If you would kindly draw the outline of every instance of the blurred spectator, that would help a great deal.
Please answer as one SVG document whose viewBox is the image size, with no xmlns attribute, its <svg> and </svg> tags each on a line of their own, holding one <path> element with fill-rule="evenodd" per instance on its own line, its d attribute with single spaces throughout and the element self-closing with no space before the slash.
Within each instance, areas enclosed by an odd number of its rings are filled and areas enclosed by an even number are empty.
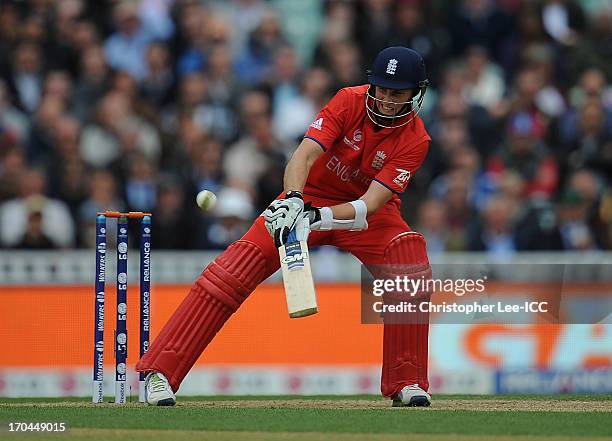
<svg viewBox="0 0 612 441">
<path fill-rule="evenodd" d="M 202 82 L 197 87 L 202 91 L 198 94 L 199 98 L 194 108 L 194 117 L 199 126 L 205 131 L 227 142 L 235 138 L 237 132 L 235 111 L 243 86 L 241 82 L 233 72 L 231 54 L 227 45 L 223 44 L 216 44 L 209 52 L 207 75 L 193 74 L 188 76 L 185 80 Z"/>
<path fill-rule="evenodd" d="M 502 255 L 515 252 L 517 248 L 514 230 L 516 218 L 516 214 L 517 207 L 512 201 L 500 196 L 495 196 L 486 203 L 482 212 L 479 225 L 471 230 L 469 240 L 469 249 L 472 251 L 486 251 L 493 254 Z"/>
<path fill-rule="evenodd" d="M 218 6 L 220 14 L 227 19 L 230 24 L 233 31 L 231 41 L 232 53 L 238 53 L 247 44 L 249 35 L 257 28 L 261 21 L 265 16 L 269 8 L 264 0 L 231 0 L 229 1 L 220 2 Z"/>
<path fill-rule="evenodd" d="M 97 170 L 92 172 L 89 179 L 88 192 L 87 198 L 82 202 L 78 209 L 77 220 L 79 245 L 86 247 L 93 247 L 95 244 L 96 213 L 102 211 L 126 211 L 126 206 L 124 202 L 120 197 L 118 188 L 118 183 L 114 175 L 109 170 Z M 107 236 L 111 241 L 115 238 L 116 226 L 116 222 L 109 222 L 107 225 Z M 106 246 L 111 246 L 112 242 Z"/>
<path fill-rule="evenodd" d="M 303 134 L 308 124 L 307 122 L 313 114 L 304 115 L 296 118 L 296 112 L 300 110 L 300 105 L 303 98 L 300 88 L 300 68 L 298 62 L 297 55 L 293 49 L 287 46 L 278 50 L 275 60 L 275 75 L 271 78 L 273 116 L 275 131 L 278 137 L 284 140 L 294 140 L 299 136 Z"/>
<path fill-rule="evenodd" d="M 128 210 L 132 211 L 153 212 L 156 206 L 157 193 L 156 171 L 154 166 L 150 160 L 143 154 L 139 152 L 134 152 L 126 159 L 129 163 L 127 170 L 127 175 L 125 181 L 125 198 Z"/>
<path fill-rule="evenodd" d="M 317 45 L 324 20 L 323 14 L 324 8 L 324 2 L 318 1 L 305 2 L 300 0 L 270 0 L 268 4 L 278 12 L 284 35 L 288 42 L 295 50 L 301 64 L 310 63 L 314 49 Z"/>
<path fill-rule="evenodd" d="M 215 92 L 211 90 L 210 84 L 207 78 L 199 74 L 192 74 L 184 79 L 185 85 L 184 93 L 188 94 L 190 89 L 194 89 L 195 94 L 187 100 L 192 103 L 193 115 L 194 121 L 202 131 L 221 139 L 225 142 L 232 140 L 235 136 L 236 128 L 236 120 L 234 112 L 228 102 L 218 101 L 213 98 Z"/>
<path fill-rule="evenodd" d="M 578 39 L 578 35 L 585 27 L 585 18 L 582 9 L 577 1 L 571 0 L 545 0 L 541 8 L 542 20 L 543 26 L 548 35 L 554 39 L 557 43 L 564 45 L 575 45 Z"/>
<path fill-rule="evenodd" d="M 86 126 L 83 132 L 80 149 L 84 162 L 93 167 L 106 167 L 121 159 L 122 155 L 135 151 L 139 151 L 145 154 L 148 159 L 156 161 L 160 154 L 161 149 L 159 136 L 153 127 L 133 113 L 128 100 L 125 96 L 115 92 L 107 94 L 101 101 L 98 107 L 97 118 L 97 123 Z"/>
<path fill-rule="evenodd" d="M 87 170 L 79 154 L 79 148 L 81 133 L 81 125 L 78 120 L 64 115 L 56 122 L 52 132 L 52 156 L 47 167 L 50 184 L 50 194 L 66 202 L 75 217 L 78 207 L 86 197 L 88 177 Z"/>
<path fill-rule="evenodd" d="M 612 112 L 606 110 L 599 99 L 591 98 L 584 104 L 579 112 L 573 111 L 564 117 L 561 129 L 562 141 L 564 147 L 562 151 L 568 166 L 573 169 L 581 168 L 585 166 L 595 169 L 608 176 L 612 175 Z"/>
<path fill-rule="evenodd" d="M 554 195 L 559 181 L 558 166 L 554 158 L 543 144 L 538 140 L 538 128 L 533 119 L 527 113 L 519 113 L 512 118 L 508 129 L 507 143 L 503 145 L 497 155 L 490 160 L 486 170 L 494 182 L 505 170 L 511 170 L 517 172 L 525 181 L 524 195 L 528 197 L 541 197 L 548 198 Z"/>
<path fill-rule="evenodd" d="M 6 60 L 8 57 L 11 50 L 17 43 L 19 36 L 20 20 L 18 8 L 15 3 L 3 2 L 0 5 L 0 59 Z"/>
<path fill-rule="evenodd" d="M 610 43 L 612 36 L 612 27 L 610 23 L 612 19 L 612 7 L 609 3 L 605 9 L 605 7 L 597 14 L 592 16 L 589 23 L 585 26 L 582 33 L 573 33 L 571 34 L 576 40 L 572 46 L 567 46 L 563 47 L 563 66 L 567 75 L 567 84 L 572 85 L 579 81 L 581 75 L 588 69 L 597 69 L 602 71 L 608 79 L 612 78 L 612 67 L 609 62 L 610 57 L 612 54 L 612 46 Z"/>
<path fill-rule="evenodd" d="M 592 68 L 583 72 L 577 85 L 572 88 L 569 93 L 571 106 L 575 108 L 581 108 L 590 98 L 601 99 L 608 113 L 612 110 L 612 88 L 607 84 L 606 79 L 603 73 L 600 69 Z"/>
<path fill-rule="evenodd" d="M 203 6 L 194 2 L 188 2 L 179 6 L 177 13 L 179 30 L 176 34 L 172 52 L 176 54 L 177 60 L 176 69 L 179 76 L 186 75 L 203 70 L 205 63 L 205 51 L 207 44 L 205 30 L 208 24 L 210 11 L 206 11 Z"/>
<path fill-rule="evenodd" d="M 608 188 L 604 193 L 598 210 L 598 214 L 600 221 L 599 229 L 602 246 L 605 250 L 610 250 L 612 247 L 612 190 Z"/>
<path fill-rule="evenodd" d="M 284 147 L 276 138 L 271 125 L 270 100 L 266 94 L 256 91 L 251 91 L 244 95 L 241 103 L 242 123 L 246 133 L 233 145 L 229 148 L 224 160 L 224 167 L 228 183 L 232 186 L 242 188 L 249 191 L 253 191 L 261 180 L 267 182 L 266 187 L 271 187 L 277 191 L 270 190 L 270 194 L 260 195 L 260 201 L 257 207 L 266 206 L 270 201 L 271 193 L 275 193 L 272 198 L 282 191 L 282 173 L 286 159 L 283 153 Z"/>
<path fill-rule="evenodd" d="M 84 37 L 77 33 L 78 25 L 78 20 L 84 10 L 84 2 L 81 0 L 58 0 L 56 5 L 54 17 L 51 22 L 50 29 L 52 37 L 48 43 L 45 51 L 51 68 L 69 71 L 71 75 L 76 75 L 78 68 L 79 50 L 80 48 L 75 45 L 77 36 Z M 40 27 L 41 32 L 45 34 L 44 23 L 41 22 Z"/>
<path fill-rule="evenodd" d="M 24 150 L 19 146 L 13 144 L 0 151 L 0 203 L 10 199 L 16 198 L 18 194 L 19 178 L 24 171 L 27 165 L 27 161 Z M 2 142 L 3 144 L 7 143 L 5 138 Z"/>
<path fill-rule="evenodd" d="M 196 73 L 192 73 L 181 78 L 178 87 L 178 92 L 174 104 L 166 107 L 161 117 L 162 126 L 165 132 L 172 135 L 180 136 L 181 124 L 183 127 L 188 120 L 193 130 L 197 129 L 202 132 L 205 129 L 194 122 L 193 113 L 200 103 L 204 102 L 206 98 L 208 90 L 208 85 L 206 79 L 202 74 Z"/>
<path fill-rule="evenodd" d="M 193 156 L 193 182 L 196 192 L 206 189 L 216 193 L 221 187 L 225 179 L 225 175 L 222 166 L 223 145 L 217 140 L 213 138 L 206 139 L 202 137 L 194 148 L 192 156 Z"/>
<path fill-rule="evenodd" d="M 466 83 L 464 91 L 468 104 L 480 106 L 486 109 L 490 109 L 498 104 L 503 96 L 505 87 L 503 77 L 499 67 L 490 61 L 485 48 L 477 46 L 472 46 L 467 53 L 465 65 L 465 71 Z"/>
<path fill-rule="evenodd" d="M 332 88 L 336 91 L 343 87 L 354 86 L 366 83 L 366 78 L 358 48 L 355 44 L 347 42 L 341 43 L 336 47 L 338 51 L 331 55 L 330 62 L 330 68 L 333 78 L 333 84 Z"/>
<path fill-rule="evenodd" d="M 605 218 L 605 214 L 603 208 L 605 204 L 605 187 L 603 179 L 590 170 L 584 169 L 575 172 L 568 178 L 568 188 L 575 192 L 584 200 L 587 207 L 587 223 L 593 235 L 597 247 L 603 249 L 610 248 L 610 240 L 612 239 L 609 220 Z"/>
<path fill-rule="evenodd" d="M 104 46 L 107 61 L 112 67 L 126 71 L 139 80 L 143 79 L 146 71 L 145 58 L 146 49 L 151 42 L 157 38 L 162 39 L 168 39 L 173 30 L 171 26 L 165 26 L 155 27 L 151 20 L 143 20 L 139 14 L 137 2 L 126 0 L 117 4 L 114 11 L 114 20 L 117 31 L 107 39 Z M 143 8 L 142 11 L 146 11 L 150 8 Z M 148 14 L 149 19 L 152 14 Z"/>
<path fill-rule="evenodd" d="M 312 68 L 306 72 L 303 78 L 299 92 L 290 97 L 276 106 L 274 111 L 273 122 L 274 131 L 282 140 L 287 142 L 288 147 L 291 148 L 291 144 L 297 144 L 302 138 L 307 127 L 314 119 L 319 110 L 323 108 L 331 98 L 331 77 L 325 69 L 319 68 Z"/>
<path fill-rule="evenodd" d="M 204 247 L 215 249 L 223 249 L 246 233 L 251 224 L 253 218 L 254 212 L 252 201 L 250 195 L 245 191 L 236 188 L 226 187 L 221 189 L 217 195 L 217 203 L 213 211 L 214 219 L 207 231 L 206 238 L 207 245 Z"/>
<path fill-rule="evenodd" d="M 328 11 L 323 27 L 319 41 L 315 48 L 313 57 L 314 65 L 323 67 L 329 69 L 331 65 L 331 58 L 339 49 L 339 45 L 352 39 L 356 33 L 356 12 L 351 3 L 341 0 L 336 1 L 331 1 L 327 3 Z"/>
<path fill-rule="evenodd" d="M 448 237 L 446 242 L 448 251 L 463 251 L 468 250 L 470 245 L 469 241 L 468 232 L 474 229 L 474 221 L 479 216 L 470 202 L 470 182 L 462 171 L 451 171 L 445 179 L 446 185 L 441 189 L 439 194 L 432 195 L 439 197 L 447 209 L 448 229 Z"/>
<path fill-rule="evenodd" d="M 236 63 L 237 73 L 240 78 L 248 84 L 252 84 L 257 83 L 265 79 L 271 72 L 273 65 L 275 52 L 280 47 L 286 44 L 286 40 L 283 36 L 278 17 L 274 12 L 268 11 L 261 20 L 257 28 L 251 32 L 244 52 L 238 58 Z"/>
<path fill-rule="evenodd" d="M 233 68 L 233 60 L 232 55 L 227 45 L 217 45 L 211 49 L 208 61 L 207 72 L 210 79 L 209 85 L 209 92 L 211 99 L 219 105 L 223 105 L 230 110 L 235 111 L 239 100 L 239 96 L 244 92 L 242 83 L 234 73 Z"/>
<path fill-rule="evenodd" d="M 3 80 L 0 79 L 0 133 L 7 134 L 9 133 L 16 138 L 17 141 L 23 144 L 27 143 L 28 139 L 30 122 L 26 115 L 14 106 L 10 101 L 6 84 Z"/>
<path fill-rule="evenodd" d="M 485 46 L 493 54 L 500 54 L 508 45 L 513 32 L 514 25 L 511 17 L 497 7 L 494 0 L 462 0 L 450 22 L 450 33 L 453 52 L 457 55 L 463 54 L 466 49 L 473 45 Z"/>
<path fill-rule="evenodd" d="M 518 215 L 516 227 L 516 244 L 517 250 L 525 251 L 564 250 L 564 245 L 558 226 L 558 218 L 555 205 L 552 201 L 541 199 L 534 199 L 524 204 Z"/>
<path fill-rule="evenodd" d="M 39 164 L 46 164 L 50 162 L 53 154 L 52 138 L 53 134 L 53 129 L 66 110 L 66 105 L 59 97 L 49 96 L 43 99 L 41 103 L 32 119 L 30 130 L 28 148 L 28 158 L 31 162 Z"/>
<path fill-rule="evenodd" d="M 141 84 L 142 95 L 144 99 L 159 107 L 170 102 L 175 83 L 174 74 L 172 71 L 172 66 L 167 46 L 161 43 L 153 43 L 147 48 L 146 59 L 147 66 L 145 76 Z"/>
<path fill-rule="evenodd" d="M 508 45 L 498 53 L 500 62 L 504 69 L 506 82 L 511 82 L 521 65 L 521 59 L 523 52 L 534 46 L 548 44 L 550 40 L 544 31 L 537 5 L 528 3 L 520 6 L 522 6 L 516 17 L 517 24 L 515 33 L 511 37 Z"/>
<path fill-rule="evenodd" d="M 39 104 L 42 93 L 43 71 L 43 63 L 41 51 L 39 46 L 33 43 L 23 42 L 16 47 L 14 52 L 12 68 L 6 79 L 12 96 L 16 98 L 20 108 L 29 113 L 33 113 Z"/>
<path fill-rule="evenodd" d="M 396 10 L 394 16 L 394 28 L 386 43 L 390 46 L 403 46 L 410 47 L 418 51 L 424 58 L 427 68 L 428 77 L 433 84 L 437 84 L 439 79 L 438 64 L 435 59 L 442 56 L 442 50 L 434 34 L 433 29 L 429 29 L 426 25 L 423 15 L 424 11 L 420 4 L 420 0 L 400 0 L 396 5 Z"/>
<path fill-rule="evenodd" d="M 540 83 L 539 90 L 535 98 L 535 103 L 539 110 L 549 117 L 555 117 L 564 113 L 566 107 L 564 98 L 560 91 L 555 84 L 565 73 L 557 71 L 557 75 L 554 75 L 555 69 L 555 62 L 553 50 L 548 45 L 534 45 L 524 51 L 523 55 L 524 63 L 529 69 L 533 71 L 535 77 L 539 79 Z"/>
<path fill-rule="evenodd" d="M 531 117 L 536 125 L 538 136 L 542 136 L 545 131 L 547 120 L 545 108 L 546 108 L 546 96 L 542 93 L 544 86 L 543 80 L 535 69 L 531 68 L 524 68 L 517 74 L 512 92 L 508 99 L 501 103 L 495 108 L 491 110 L 493 116 L 500 119 L 519 112 L 525 112 L 531 115 Z"/>
<path fill-rule="evenodd" d="M 570 250 L 587 250 L 596 248 L 596 242 L 593 232 L 588 224 L 588 203 L 580 194 L 575 191 L 568 189 L 561 197 L 558 210 L 559 214 L 559 227 L 563 243 L 565 249 Z"/>
<path fill-rule="evenodd" d="M 419 209 L 417 223 L 418 227 L 417 230 L 425 236 L 427 241 L 427 249 L 428 253 L 441 253 L 448 249 L 449 230 L 448 223 L 448 215 L 446 205 L 439 200 L 435 199 L 428 199 L 421 204 Z"/>
<path fill-rule="evenodd" d="M 357 18 L 359 28 L 366 31 L 358 33 L 360 51 L 365 60 L 373 60 L 379 51 L 385 48 L 392 35 L 392 31 L 394 23 L 394 0 L 364 0 L 358 10 L 360 13 Z"/>
<path fill-rule="evenodd" d="M 200 220 L 196 213 L 186 207 L 186 202 L 185 189 L 178 178 L 172 175 L 168 175 L 161 178 L 157 191 L 157 205 L 155 210 L 155 214 L 152 218 L 152 229 L 154 233 L 152 236 L 152 247 L 155 249 L 189 249 L 193 248 L 198 244 L 197 225 Z M 187 201 L 191 202 L 192 198 Z"/>
<path fill-rule="evenodd" d="M 43 170 L 31 168 L 24 171 L 19 177 L 19 193 L 17 198 L 6 201 L 0 205 L 0 241 L 4 247 L 12 247 L 21 243 L 30 227 L 36 227 L 36 219 L 33 219 L 33 226 L 28 220 L 33 213 L 40 213 L 42 217 L 42 231 L 56 247 L 71 247 L 75 245 L 75 227 L 70 212 L 63 201 L 49 198 L 46 194 L 47 190 L 46 176 Z"/>
<path fill-rule="evenodd" d="M 98 30 L 95 26 L 94 23 L 88 20 L 81 20 L 75 23 L 72 38 L 72 44 L 77 51 L 80 59 L 86 50 L 94 46 L 99 46 L 101 42 L 100 36 Z M 78 66 L 75 66 L 77 70 L 70 72 L 75 76 L 78 74 Z"/>
<path fill-rule="evenodd" d="M 99 99 L 104 95 L 110 75 L 109 69 L 105 59 L 102 47 L 94 44 L 83 51 L 80 62 L 80 69 L 78 79 L 75 85 L 74 95 L 81 98 L 75 101 L 73 108 L 75 114 L 83 121 L 89 121 L 93 116 L 95 106 Z"/>
<path fill-rule="evenodd" d="M 43 88 L 43 98 L 55 98 L 61 101 L 67 109 L 69 107 L 72 101 L 72 82 L 68 72 L 59 70 L 49 71 L 45 76 Z"/>
<path fill-rule="evenodd" d="M 42 224 L 42 212 L 35 210 L 29 212 L 27 222 L 26 230 L 20 242 L 13 247 L 17 249 L 51 249 L 56 247 L 50 238 L 44 232 Z"/>
</svg>

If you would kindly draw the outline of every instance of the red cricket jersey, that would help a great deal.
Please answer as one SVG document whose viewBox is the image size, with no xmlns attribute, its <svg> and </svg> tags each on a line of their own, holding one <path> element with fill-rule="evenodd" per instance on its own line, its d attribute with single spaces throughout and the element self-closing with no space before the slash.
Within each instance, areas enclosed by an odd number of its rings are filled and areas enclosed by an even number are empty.
<svg viewBox="0 0 612 441">
<path fill-rule="evenodd" d="M 342 88 L 319 113 L 304 137 L 314 140 L 326 151 L 315 162 L 311 168 L 304 190 L 305 194 L 342 201 L 351 201 L 363 196 L 373 179 L 389 189 L 395 194 L 389 202 L 399 205 L 398 194 L 403 192 L 411 178 L 423 162 L 431 139 L 426 130 L 422 121 L 417 115 L 410 124 L 394 129 L 377 127 L 366 114 L 365 102 L 368 85 Z"/>
</svg>

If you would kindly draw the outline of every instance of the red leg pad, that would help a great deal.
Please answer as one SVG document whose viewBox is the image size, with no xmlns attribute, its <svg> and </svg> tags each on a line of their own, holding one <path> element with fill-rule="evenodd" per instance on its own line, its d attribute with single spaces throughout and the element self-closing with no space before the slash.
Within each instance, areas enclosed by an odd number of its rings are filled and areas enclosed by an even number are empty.
<svg viewBox="0 0 612 441">
<path fill-rule="evenodd" d="M 384 320 L 383 355 L 383 363 L 381 383 L 381 391 L 384 396 L 393 397 L 405 386 L 418 383 L 426 392 L 429 386 L 428 379 L 428 347 L 429 313 L 418 313 L 402 314 L 401 324 L 394 323 L 393 316 L 385 314 Z M 426 242 L 421 234 L 414 232 L 401 234 L 393 239 L 386 248 L 384 260 L 385 264 L 392 268 L 396 265 L 403 270 L 405 276 L 408 267 L 413 277 L 432 277 L 426 250 Z M 401 302 L 401 298 L 385 297 L 385 303 Z"/>
<path fill-rule="evenodd" d="M 167 377 L 173 390 L 177 391 L 182 381 L 204 350 L 224 324 L 262 280 L 270 275 L 271 270 L 268 266 L 265 256 L 257 245 L 249 241 L 239 240 L 231 245 L 206 268 L 197 280 L 189 293 L 163 328 L 147 352 L 138 363 L 136 367 L 137 371 L 159 371 Z"/>
</svg>

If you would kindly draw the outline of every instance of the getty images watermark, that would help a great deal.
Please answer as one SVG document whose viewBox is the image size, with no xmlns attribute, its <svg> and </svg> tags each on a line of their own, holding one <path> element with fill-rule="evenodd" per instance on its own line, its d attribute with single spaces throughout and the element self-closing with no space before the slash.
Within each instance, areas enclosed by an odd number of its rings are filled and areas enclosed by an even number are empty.
<svg viewBox="0 0 612 441">
<path fill-rule="evenodd" d="M 612 271 L 609 265 L 505 264 L 476 264 L 464 265 L 448 264 L 444 265 L 434 265 L 430 272 L 428 267 L 409 265 L 381 265 L 369 266 L 362 271 L 361 308 L 363 323 L 471 323 L 476 322 L 529 324 L 534 323 L 587 323 L 612 322 Z"/>
<path fill-rule="evenodd" d="M 424 302 L 421 298 L 432 293 L 446 293 L 461 297 L 465 295 L 480 294 L 485 293 L 487 276 L 479 279 L 427 279 L 423 277 L 415 279 L 405 275 L 391 278 L 373 279 L 372 288 L 372 294 L 381 299 L 372 304 L 374 312 L 381 313 L 411 312 L 460 313 L 468 314 L 481 313 L 514 313 L 522 311 L 548 313 L 548 301 L 527 301 L 520 305 L 515 304 L 509 305 L 499 301 L 495 303 L 484 303 L 477 301 L 464 303 L 450 302 L 436 303 L 428 300 Z M 383 296 L 395 295 L 398 302 L 384 302 Z M 402 301 L 402 298 L 411 299 Z"/>
</svg>

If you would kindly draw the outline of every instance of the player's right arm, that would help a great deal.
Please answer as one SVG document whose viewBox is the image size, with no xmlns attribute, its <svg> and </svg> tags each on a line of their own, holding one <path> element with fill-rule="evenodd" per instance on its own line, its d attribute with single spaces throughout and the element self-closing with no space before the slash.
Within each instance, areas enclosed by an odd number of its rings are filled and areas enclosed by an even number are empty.
<svg viewBox="0 0 612 441">
<path fill-rule="evenodd" d="M 284 182 L 285 198 L 274 201 L 264 212 L 265 225 L 273 238 L 277 247 L 286 242 L 289 233 L 297 224 L 303 216 L 304 204 L 302 194 L 310 169 L 316 160 L 323 152 L 320 146 L 312 139 L 304 138 L 292 156 L 285 169 Z M 300 233 L 300 239 L 306 239 L 307 232 Z"/>
<path fill-rule="evenodd" d="M 292 156 L 285 170 L 284 180 L 285 198 L 274 201 L 264 212 L 265 225 L 278 247 L 285 242 L 290 230 L 297 226 L 297 222 L 304 223 L 304 204 L 302 194 L 310 169 L 318 157 L 334 144 L 335 140 L 341 135 L 347 111 L 346 90 L 342 89 L 334 97 L 319 113 L 306 135 Z M 305 230 L 300 236 L 307 237 Z"/>
<path fill-rule="evenodd" d="M 304 138 L 293 154 L 285 169 L 284 180 L 284 188 L 286 192 L 293 191 L 302 192 L 308 176 L 310 169 L 318 157 L 324 153 L 319 144 L 309 138 Z"/>
</svg>

